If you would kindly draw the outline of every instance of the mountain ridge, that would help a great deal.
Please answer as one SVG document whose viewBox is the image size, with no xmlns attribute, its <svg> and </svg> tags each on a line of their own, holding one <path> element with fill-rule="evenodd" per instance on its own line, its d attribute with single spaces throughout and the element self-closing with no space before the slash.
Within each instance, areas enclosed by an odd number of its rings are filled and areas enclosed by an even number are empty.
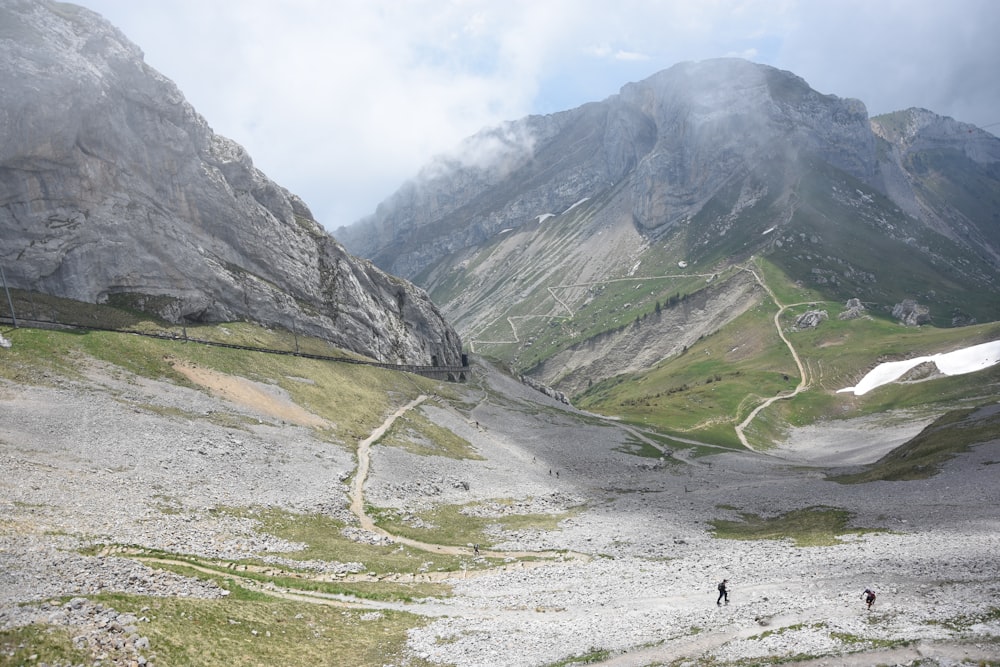
<svg viewBox="0 0 1000 667">
<path fill-rule="evenodd" d="M 620 330 L 624 323 L 643 318 L 678 292 L 697 292 L 696 275 L 718 275 L 754 256 L 767 256 L 789 275 L 831 301 L 863 300 L 873 315 L 888 317 L 904 301 L 920 302 L 929 320 L 944 326 L 1000 319 L 993 294 L 1000 280 L 1000 139 L 972 126 L 919 109 L 870 118 L 862 101 L 820 94 L 795 74 L 735 58 L 678 64 L 643 81 L 626 84 L 616 96 L 547 116 L 530 116 L 472 136 L 453 153 L 431 163 L 362 221 L 334 232 L 349 249 L 424 286 L 472 347 L 532 374 L 554 365 L 548 356 Z M 578 294 L 559 303 L 550 295 L 588 283 L 594 293 L 626 277 L 647 279 L 641 299 Z M 540 378 L 562 391 L 566 373 L 545 372 Z M 725 320 L 708 316 L 692 329 L 695 338 L 716 330 L 700 324 Z M 521 322 L 520 335 L 512 338 L 508 322 Z M 607 378 L 608 369 L 593 374 L 588 382 Z M 537 352 L 540 339 L 550 340 L 544 353 Z"/>
</svg>

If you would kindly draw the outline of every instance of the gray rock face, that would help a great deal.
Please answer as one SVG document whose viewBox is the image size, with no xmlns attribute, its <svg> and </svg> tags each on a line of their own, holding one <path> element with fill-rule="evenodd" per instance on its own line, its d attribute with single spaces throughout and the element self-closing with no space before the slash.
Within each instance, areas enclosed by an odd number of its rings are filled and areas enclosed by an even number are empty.
<svg viewBox="0 0 1000 667">
<path fill-rule="evenodd" d="M 911 299 L 907 299 L 902 302 L 895 305 L 892 310 L 892 316 L 906 326 L 917 326 L 925 324 L 930 324 L 932 320 L 927 306 L 922 305 Z"/>
<path fill-rule="evenodd" d="M 859 299 L 855 298 L 850 298 L 845 305 L 845 309 L 839 314 L 838 319 L 843 320 L 848 320 L 857 319 L 863 316 L 865 312 L 865 307 Z"/>
<path fill-rule="evenodd" d="M 390 363 L 452 364 L 461 362 L 461 340 L 422 290 L 352 256 L 314 220 L 305 203 L 261 173 L 241 146 L 215 134 L 171 82 L 145 64 L 140 50 L 98 15 L 70 4 L 12 0 L 0 5 L 0 172 L 0 253 L 9 285 L 89 302 L 119 298 L 176 322 L 245 319 L 321 337 L 347 349 Z"/>
<path fill-rule="evenodd" d="M 632 185 L 636 203 L 634 212 L 638 225 L 652 233 L 662 232 L 662 227 L 677 224 L 700 209 L 701 205 L 736 175 L 752 170 L 755 165 L 789 154 L 810 153 L 860 179 L 869 180 L 874 170 L 874 141 L 868 126 L 867 110 L 861 101 L 821 95 L 793 74 L 735 59 L 683 64 L 661 72 L 641 82 L 626 85 L 620 92 L 621 102 L 639 111 L 657 127 L 657 142 L 639 164 Z"/>
<path fill-rule="evenodd" d="M 412 278 L 445 254 L 477 244 L 505 229 L 527 224 L 541 211 L 562 212 L 583 198 L 607 192 L 625 202 L 634 225 L 652 239 L 693 216 L 719 190 L 764 163 L 802 153 L 815 156 L 863 181 L 872 181 L 876 173 L 875 140 L 862 102 L 819 94 L 793 74 L 734 58 L 677 65 L 645 80 L 624 86 L 619 95 L 554 115 L 529 117 L 472 137 L 451 156 L 440 158 L 380 206 L 374 215 L 335 233 L 351 250 L 400 275 Z"/>
<path fill-rule="evenodd" d="M 983 184 L 995 179 L 1000 158 L 1000 141 L 993 135 L 973 126 L 921 109 L 914 108 L 877 117 L 871 120 L 872 131 L 879 139 L 878 180 L 881 188 L 902 209 L 948 238 L 973 248 L 976 253 L 986 256 L 996 265 L 1000 263 L 1000 242 L 997 235 L 997 218 L 995 188 L 983 188 Z"/>
<path fill-rule="evenodd" d="M 818 327 L 824 321 L 828 319 L 828 313 L 824 310 L 810 310 L 797 317 L 794 326 L 795 330 L 809 329 Z"/>
<path fill-rule="evenodd" d="M 377 208 L 373 215 L 335 232 L 346 247 L 386 269 L 432 288 L 424 273 L 444 256 L 483 244 L 506 230 L 532 225 L 541 213 L 559 214 L 586 198 L 610 202 L 647 238 L 654 242 L 706 212 L 720 220 L 708 237 L 691 241 L 708 245 L 740 222 L 741 212 L 766 205 L 773 226 L 786 225 L 802 202 L 797 191 L 804 173 L 817 167 L 841 174 L 855 182 L 882 194 L 900 211 L 999 267 L 1000 249 L 992 205 L 997 189 L 996 165 L 1000 164 L 1000 140 L 977 128 L 916 108 L 870 119 L 862 101 L 820 94 L 792 73 L 737 59 L 719 59 L 677 65 L 639 82 L 625 85 L 617 96 L 561 113 L 528 117 L 478 134 L 425 169 Z M 731 211 L 715 212 L 719 201 L 730 202 Z"/>
</svg>

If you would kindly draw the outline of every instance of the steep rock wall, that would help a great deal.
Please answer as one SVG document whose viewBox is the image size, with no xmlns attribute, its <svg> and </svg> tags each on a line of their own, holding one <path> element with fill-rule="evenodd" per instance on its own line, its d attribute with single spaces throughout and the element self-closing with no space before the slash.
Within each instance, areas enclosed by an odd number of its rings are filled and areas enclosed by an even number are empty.
<svg viewBox="0 0 1000 667">
<path fill-rule="evenodd" d="M 71 4 L 16 0 L 0 5 L 0 172 L 0 256 L 10 285 L 87 302 L 102 302 L 114 295 L 127 295 L 132 302 L 174 322 L 245 319 L 322 337 L 342 347 L 389 363 L 458 364 L 461 358 L 461 340 L 422 290 L 348 254 L 314 219 L 304 202 L 260 173 L 243 147 L 215 133 L 171 82 L 144 63 L 142 52 L 97 14 Z"/>
</svg>

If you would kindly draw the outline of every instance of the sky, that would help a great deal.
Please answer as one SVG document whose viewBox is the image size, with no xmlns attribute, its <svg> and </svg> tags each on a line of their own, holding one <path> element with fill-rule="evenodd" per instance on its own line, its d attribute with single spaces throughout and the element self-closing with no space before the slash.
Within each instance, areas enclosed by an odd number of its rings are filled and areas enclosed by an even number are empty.
<svg viewBox="0 0 1000 667">
<path fill-rule="evenodd" d="M 504 121 L 565 110 L 615 95 L 624 84 L 640 80 L 680 62 L 735 56 L 794 72 L 820 93 L 860 99 L 872 115 L 918 106 L 998 133 L 1000 128 L 1000 2 L 994 0 L 393 0 L 76 0 L 105 17 L 143 50 L 146 62 L 173 81 L 215 132 L 241 143 L 266 176 L 303 198 L 319 222 L 332 231 L 368 215 L 433 157 L 454 150 L 463 138 Z"/>
</svg>

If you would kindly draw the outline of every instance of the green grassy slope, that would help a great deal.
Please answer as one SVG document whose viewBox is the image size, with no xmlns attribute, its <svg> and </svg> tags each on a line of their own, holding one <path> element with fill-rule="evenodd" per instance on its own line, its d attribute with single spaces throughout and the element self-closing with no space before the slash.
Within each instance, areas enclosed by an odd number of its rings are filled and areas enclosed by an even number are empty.
<svg viewBox="0 0 1000 667">
<path fill-rule="evenodd" d="M 802 425 L 825 419 L 844 418 L 902 408 L 922 408 L 935 412 L 1000 395 L 1000 371 L 997 367 L 966 377 L 941 378 L 918 383 L 886 386 L 860 397 L 837 391 L 855 385 L 866 372 L 881 362 L 939 353 L 1000 338 L 1000 322 L 947 330 L 931 327 L 909 328 L 880 316 L 841 321 L 842 303 L 807 300 L 816 294 L 796 287 L 776 266 L 761 261 L 761 273 L 781 301 L 803 304 L 786 309 L 779 323 L 802 360 L 809 388 L 793 398 L 776 402 L 756 419 L 747 433 L 756 447 L 766 447 L 780 438 L 787 425 Z M 650 427 L 664 433 L 692 437 L 719 444 L 738 446 L 735 426 L 768 397 L 791 393 L 802 378 L 787 346 L 779 337 L 773 319 L 778 309 L 770 299 L 688 349 L 685 353 L 644 372 L 612 378 L 596 384 L 574 401 L 579 407 Z M 830 317 L 814 329 L 792 331 L 796 316 L 808 310 L 825 310 Z"/>
</svg>

